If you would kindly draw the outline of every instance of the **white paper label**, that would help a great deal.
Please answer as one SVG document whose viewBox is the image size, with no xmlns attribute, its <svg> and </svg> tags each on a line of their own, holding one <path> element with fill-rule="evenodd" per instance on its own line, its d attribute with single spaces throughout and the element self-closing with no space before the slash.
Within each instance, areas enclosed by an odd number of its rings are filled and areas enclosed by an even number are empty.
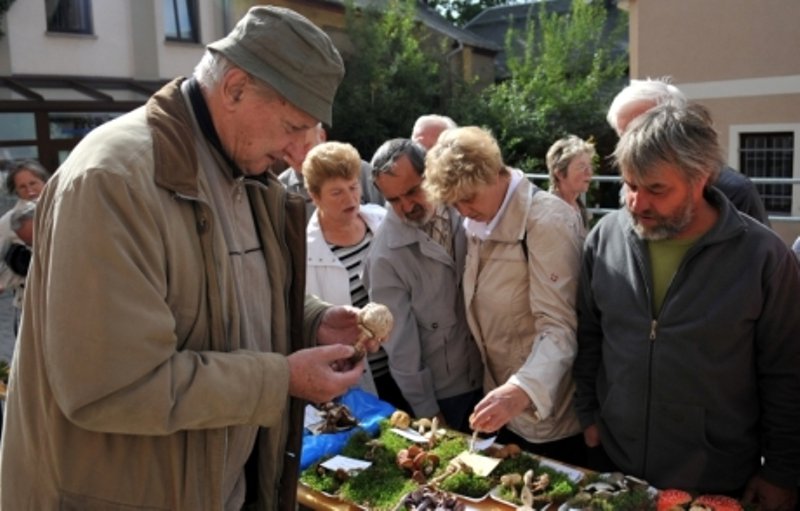
<svg viewBox="0 0 800 511">
<path fill-rule="evenodd" d="M 572 482 L 577 483 L 583 479 L 584 473 L 576 469 L 562 464 L 556 461 L 550 460 L 551 459 L 540 458 L 540 465 L 542 465 L 553 469 L 566 475 Z"/>
<path fill-rule="evenodd" d="M 502 460 L 497 458 L 493 458 L 478 454 L 464 451 L 454 459 L 461 461 L 470 467 L 476 475 L 483 477 L 487 477 Z"/>
<path fill-rule="evenodd" d="M 313 429 L 312 426 L 324 422 L 322 418 L 322 412 L 313 406 L 311 405 L 306 405 L 304 412 L 304 427 L 308 429 Z"/>
<path fill-rule="evenodd" d="M 373 463 L 340 455 L 337 455 L 320 464 L 323 468 L 334 471 L 342 469 L 348 472 L 352 471 L 363 470 L 370 467 Z"/>
<path fill-rule="evenodd" d="M 391 428 L 391 431 L 395 433 L 416 443 L 427 443 L 428 439 L 423 435 L 412 429 L 407 429 Z"/>
</svg>

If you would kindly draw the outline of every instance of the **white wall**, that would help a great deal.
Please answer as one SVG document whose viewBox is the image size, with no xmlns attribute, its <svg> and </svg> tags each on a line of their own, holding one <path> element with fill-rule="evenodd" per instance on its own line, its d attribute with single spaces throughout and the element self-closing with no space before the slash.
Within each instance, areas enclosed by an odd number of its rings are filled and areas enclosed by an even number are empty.
<svg viewBox="0 0 800 511">
<path fill-rule="evenodd" d="M 129 76 L 133 69 L 129 49 L 131 38 L 129 0 L 103 0 L 93 2 L 93 23 L 95 35 L 79 35 L 46 33 L 45 1 L 28 0 L 15 2 L 8 14 L 8 34 L 10 50 L 11 70 L 14 74 L 52 74 L 120 77 Z"/>
<path fill-rule="evenodd" d="M 164 41 L 162 0 L 93 0 L 92 8 L 94 35 L 80 35 L 46 33 L 45 0 L 16 1 L 7 14 L 7 31 L 4 42 L 8 45 L 7 54 L 3 56 L 7 61 L 5 72 L 12 74 L 61 75 L 101 77 L 127 77 L 147 80 L 166 79 L 181 75 L 188 75 L 202 55 L 205 44 L 221 37 L 224 33 L 221 9 L 225 2 L 218 0 L 199 0 L 201 44 L 193 44 L 169 42 Z"/>
</svg>

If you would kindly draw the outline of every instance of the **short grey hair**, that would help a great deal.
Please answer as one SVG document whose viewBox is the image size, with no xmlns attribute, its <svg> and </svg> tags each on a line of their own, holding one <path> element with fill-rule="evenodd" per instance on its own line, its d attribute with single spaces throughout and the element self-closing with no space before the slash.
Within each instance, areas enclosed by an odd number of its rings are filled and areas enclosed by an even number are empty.
<svg viewBox="0 0 800 511">
<path fill-rule="evenodd" d="M 194 69 L 193 76 L 203 88 L 211 90 L 221 81 L 227 71 L 235 67 L 234 64 L 220 53 L 206 50 L 203 56 Z"/>
<path fill-rule="evenodd" d="M 10 219 L 10 226 L 12 231 L 16 232 L 21 228 L 24 222 L 31 220 L 34 218 L 36 207 L 36 203 L 32 201 L 27 201 L 21 206 L 13 210 Z"/>
<path fill-rule="evenodd" d="M 207 49 L 201 59 L 195 67 L 193 72 L 193 76 L 201 87 L 206 90 L 214 90 L 230 69 L 242 69 L 219 52 L 213 51 Z M 269 99 L 276 98 L 283 98 L 276 89 L 266 82 L 254 76 L 246 71 L 242 70 L 257 84 L 264 97 Z"/>
<path fill-rule="evenodd" d="M 451 118 L 447 116 L 435 114 L 429 114 L 421 116 L 416 120 L 412 130 L 412 133 L 429 124 L 436 124 L 441 125 L 445 129 L 450 129 L 458 127 L 456 122 Z"/>
<path fill-rule="evenodd" d="M 649 102 L 655 106 L 668 103 L 678 107 L 684 107 L 687 103 L 686 97 L 676 86 L 672 85 L 669 76 L 655 79 L 648 78 L 644 80 L 631 80 L 630 84 L 616 95 L 609 108 L 607 115 L 607 122 L 616 132 L 621 133 L 618 124 L 620 111 L 626 106 L 634 103 Z"/>
<path fill-rule="evenodd" d="M 385 142 L 377 149 L 371 161 L 373 181 L 382 174 L 393 174 L 393 167 L 395 162 L 403 156 L 406 156 L 413 168 L 420 176 L 424 174 L 425 166 L 425 159 L 426 151 L 424 147 L 410 139 L 404 138 L 395 138 Z"/>
<path fill-rule="evenodd" d="M 690 104 L 684 107 L 679 107 L 668 103 L 657 106 L 634 119 L 621 137 L 613 154 L 614 161 L 622 173 L 631 175 L 632 179 L 645 178 L 658 164 L 669 164 L 680 170 L 688 182 L 699 182 L 702 178 L 707 177 L 707 185 L 711 185 L 717 178 L 724 162 L 717 134 L 713 127 L 711 117 L 707 109 L 698 104 Z"/>
</svg>

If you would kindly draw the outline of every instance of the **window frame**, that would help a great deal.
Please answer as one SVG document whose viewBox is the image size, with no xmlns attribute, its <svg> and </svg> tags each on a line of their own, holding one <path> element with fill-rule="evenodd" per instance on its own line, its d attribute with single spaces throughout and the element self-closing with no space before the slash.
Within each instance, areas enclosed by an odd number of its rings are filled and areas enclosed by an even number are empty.
<svg viewBox="0 0 800 511">
<path fill-rule="evenodd" d="M 79 26 L 56 26 L 53 22 L 55 12 L 51 15 L 46 15 L 47 33 L 65 34 L 94 35 L 93 22 L 93 11 L 92 0 L 53 0 L 58 2 L 56 9 L 68 9 L 78 7 L 81 12 L 77 15 L 80 19 Z M 44 0 L 46 8 L 47 12 L 47 0 Z"/>
<path fill-rule="evenodd" d="M 792 178 L 796 179 L 800 178 L 800 123 L 776 123 L 774 124 L 745 124 L 733 125 L 729 126 L 728 161 L 736 164 L 732 165 L 738 170 L 742 170 L 740 155 L 741 148 L 740 143 L 741 135 L 755 135 L 768 133 L 789 132 L 793 133 Z M 800 216 L 800 185 L 793 184 L 791 196 L 790 216 Z M 769 210 L 768 213 L 774 213 Z"/>
<path fill-rule="evenodd" d="M 166 9 L 167 4 L 171 5 L 173 12 L 175 24 L 174 31 L 176 35 L 170 35 L 170 31 L 167 25 L 167 18 L 164 19 L 164 34 L 165 40 L 170 42 L 191 43 L 199 43 L 200 39 L 199 28 L 199 13 L 197 0 L 163 0 L 162 9 Z M 186 37 L 182 36 L 182 28 L 179 13 L 179 2 L 185 6 L 188 18 L 190 36 Z"/>
</svg>

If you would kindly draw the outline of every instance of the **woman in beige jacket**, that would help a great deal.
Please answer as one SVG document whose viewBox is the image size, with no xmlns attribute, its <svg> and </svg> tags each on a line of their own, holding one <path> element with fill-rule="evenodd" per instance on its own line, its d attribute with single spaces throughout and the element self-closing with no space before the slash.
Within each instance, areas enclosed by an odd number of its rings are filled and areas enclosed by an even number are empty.
<svg viewBox="0 0 800 511">
<path fill-rule="evenodd" d="M 446 131 L 427 155 L 425 188 L 434 200 L 453 205 L 467 219 L 468 251 L 463 283 L 469 324 L 481 352 L 485 368 L 484 385 L 485 397 L 476 407 L 471 419 L 473 429 L 487 432 L 500 430 L 499 441 L 518 443 L 523 448 L 539 454 L 575 464 L 585 463 L 584 447 L 573 405 L 574 385 L 570 371 L 576 351 L 576 325 L 575 298 L 579 273 L 580 227 L 577 217 L 565 202 L 531 184 L 520 171 L 504 165 L 497 143 L 490 133 L 476 126 Z"/>
</svg>

